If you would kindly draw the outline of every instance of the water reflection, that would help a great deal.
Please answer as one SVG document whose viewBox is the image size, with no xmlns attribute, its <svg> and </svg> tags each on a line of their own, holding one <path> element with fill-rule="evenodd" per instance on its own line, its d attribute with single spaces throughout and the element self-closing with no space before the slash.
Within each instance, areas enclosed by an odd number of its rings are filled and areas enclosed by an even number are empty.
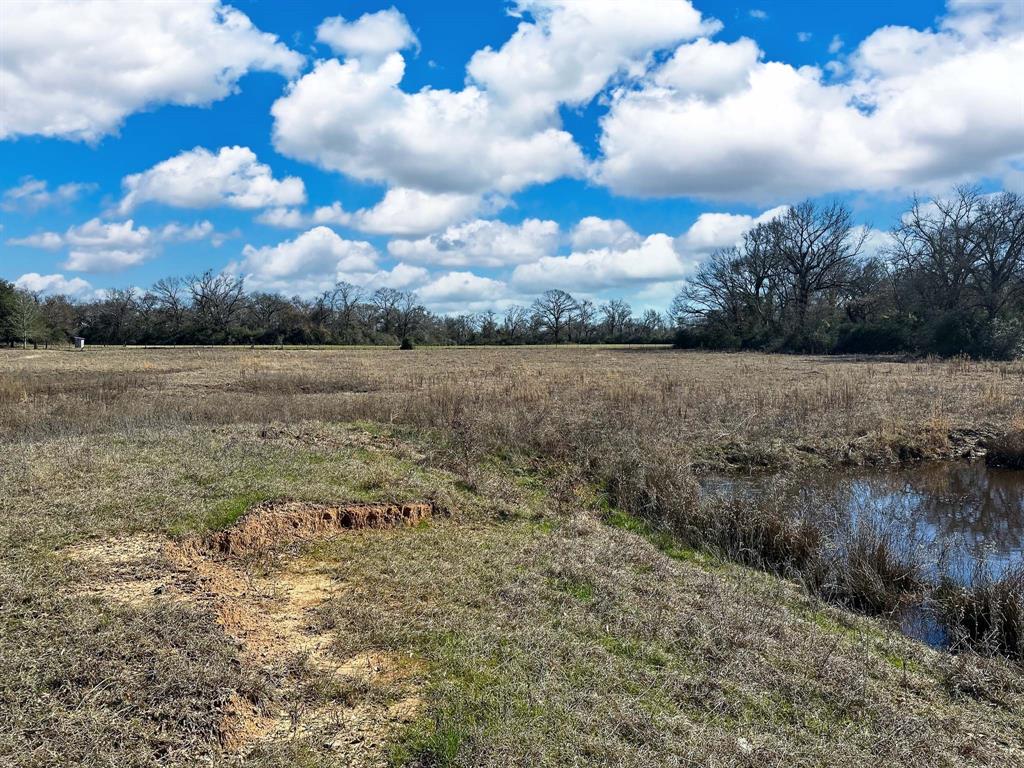
<svg viewBox="0 0 1024 768">
<path fill-rule="evenodd" d="M 816 522 L 825 532 L 840 530 L 866 521 L 888 532 L 894 542 L 908 548 L 934 582 L 949 576 L 967 586 L 982 572 L 998 578 L 1010 567 L 1024 562 L 1024 471 L 988 468 L 982 463 L 947 463 L 924 464 L 897 470 L 866 470 L 826 472 L 804 477 L 774 476 L 743 478 L 711 478 L 704 483 L 705 492 L 714 495 L 738 495 L 768 504 L 781 504 L 785 510 Z M 904 603 L 893 617 L 905 634 L 938 647 L 946 647 L 951 640 L 927 596 L 923 600 Z"/>
<path fill-rule="evenodd" d="M 832 495 L 854 515 L 870 515 L 872 519 L 906 530 L 910 537 L 947 551 L 951 566 L 965 577 L 977 566 L 987 567 L 994 575 L 1003 572 L 1010 564 L 1019 560 L 1024 546 L 1024 473 L 1019 471 L 991 469 L 982 464 L 935 463 L 898 471 L 830 479 L 820 490 Z"/>
<path fill-rule="evenodd" d="M 955 576 L 967 581 L 978 567 L 985 568 L 995 576 L 1024 559 L 1024 471 L 989 468 L 982 463 L 941 462 L 925 464 L 898 470 L 860 470 L 821 474 L 780 485 L 776 479 L 748 479 L 713 483 L 707 487 L 713 492 L 740 491 L 754 493 L 785 494 L 803 509 L 825 518 L 846 517 L 854 522 L 867 519 L 904 534 L 907 541 L 927 547 L 935 566 L 944 565 Z"/>
</svg>

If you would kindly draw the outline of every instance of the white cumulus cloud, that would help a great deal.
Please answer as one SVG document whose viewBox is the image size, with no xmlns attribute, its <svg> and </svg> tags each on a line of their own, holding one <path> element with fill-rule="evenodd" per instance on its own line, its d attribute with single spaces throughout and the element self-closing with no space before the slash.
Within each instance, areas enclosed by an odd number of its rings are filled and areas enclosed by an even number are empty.
<svg viewBox="0 0 1024 768">
<path fill-rule="evenodd" d="M 573 230 L 571 240 L 573 251 L 567 255 L 550 255 L 516 267 L 512 274 L 512 283 L 521 289 L 538 290 L 561 288 L 568 290 L 597 291 L 614 288 L 640 290 L 645 286 L 675 283 L 689 275 L 712 250 L 737 244 L 745 232 L 759 223 L 771 220 L 788 210 L 784 206 L 768 210 L 757 216 L 712 212 L 702 213 L 686 231 L 677 237 L 662 232 L 643 237 L 622 220 L 608 220 L 590 216 L 583 218 Z"/>
<path fill-rule="evenodd" d="M 579 105 L 588 103 L 617 74 L 629 75 L 643 73 L 653 52 L 717 30 L 722 25 L 718 21 L 704 19 L 688 0 L 661 0 L 657 2 L 633 2 L 626 10 L 618 0 L 521 0 L 513 7 L 516 15 L 531 14 L 534 21 L 523 21 L 509 40 L 496 50 L 489 47 L 475 53 L 467 68 L 471 80 L 482 87 L 497 100 L 513 106 L 519 116 L 547 115 L 560 104 Z"/>
<path fill-rule="evenodd" d="M 756 43 L 748 38 L 741 38 L 733 43 L 713 42 L 705 38 L 679 47 L 668 61 L 655 72 L 653 80 L 656 85 L 670 89 L 676 94 L 689 94 L 711 99 L 733 92 L 746 85 L 749 74 L 760 58 L 761 53 Z"/>
<path fill-rule="evenodd" d="M 400 239 L 389 241 L 388 250 L 391 255 L 402 260 L 451 267 L 474 265 L 492 267 L 501 267 L 534 261 L 543 256 L 554 253 L 558 246 L 560 232 L 557 222 L 528 218 L 516 226 L 495 220 L 477 219 L 466 223 L 446 228 L 443 232 L 419 239 Z"/>
<path fill-rule="evenodd" d="M 694 223 L 678 240 L 678 245 L 685 250 L 700 253 L 709 253 L 716 249 L 736 245 L 745 233 L 758 224 L 766 222 L 783 215 L 787 212 L 789 206 L 780 206 L 768 210 L 757 216 L 716 212 L 701 213 Z"/>
<path fill-rule="evenodd" d="M 598 290 L 609 287 L 675 279 L 683 276 L 693 269 L 694 263 L 677 251 L 672 236 L 659 233 L 646 237 L 639 245 L 621 250 L 608 247 L 574 252 L 566 256 L 546 256 L 534 263 L 516 266 L 512 278 L 513 283 L 524 289 L 542 290 L 559 287 L 569 290 Z"/>
<path fill-rule="evenodd" d="M 900 189 L 1001 172 L 1012 159 L 1024 156 L 1024 124 L 1020 83 L 1024 76 L 1024 31 L 997 14 L 966 11 L 948 16 L 937 31 L 885 26 L 865 39 L 850 56 L 851 75 L 841 83 L 825 84 L 821 70 L 753 58 L 749 40 L 726 44 L 702 41 L 682 48 L 691 67 L 673 73 L 675 57 L 645 80 L 641 87 L 618 92 L 602 122 L 601 159 L 596 177 L 619 193 L 642 196 L 690 196 L 763 202 L 825 192 Z M 720 80 L 708 75 L 689 80 L 690 73 L 703 69 L 724 74 Z"/>
<path fill-rule="evenodd" d="M 432 280 L 417 291 L 419 297 L 428 304 L 448 306 L 494 302 L 503 299 L 509 291 L 504 282 L 467 271 L 451 271 Z"/>
<path fill-rule="evenodd" d="M 523 129 L 495 106 L 485 92 L 471 86 L 460 91 L 426 89 L 410 94 L 398 88 L 404 73 L 404 58 L 393 52 L 376 68 L 356 59 L 322 61 L 273 105 L 275 147 L 284 154 L 361 180 L 381 182 L 431 193 L 480 194 L 493 188 L 505 194 L 565 175 L 580 175 L 585 167 L 582 155 L 569 133 L 552 126 Z"/>
<path fill-rule="evenodd" d="M 90 283 L 82 278 L 67 278 L 62 274 L 52 274 L 44 275 L 34 272 L 30 272 L 22 275 L 14 281 L 15 287 L 28 291 L 45 295 L 65 295 L 77 298 L 90 298 L 94 292 Z"/>
<path fill-rule="evenodd" d="M 153 253 L 147 249 L 88 248 L 90 249 L 71 249 L 64 264 L 64 268 L 74 271 L 91 272 L 113 272 L 118 271 L 141 264 Z"/>
<path fill-rule="evenodd" d="M 354 21 L 348 21 L 340 16 L 327 18 L 317 28 L 317 41 L 327 44 L 336 54 L 353 57 L 380 57 L 389 53 L 409 48 L 418 47 L 418 40 L 404 16 L 396 8 L 392 7 L 381 11 L 364 14 Z"/>
<path fill-rule="evenodd" d="M 155 230 L 145 226 L 136 227 L 133 219 L 120 222 L 105 222 L 98 218 L 94 218 L 80 225 L 69 227 L 64 233 L 44 232 L 21 238 L 8 239 L 8 244 L 54 250 L 69 247 L 69 255 L 63 266 L 68 270 L 88 272 L 103 272 L 116 271 L 139 264 L 156 254 L 161 243 L 193 241 L 209 238 L 216 243 L 219 237 L 209 220 L 187 225 L 172 221 Z"/>
<path fill-rule="evenodd" d="M 436 231 L 454 221 L 459 221 L 475 213 L 482 204 L 481 196 L 473 194 L 449 193 L 429 193 L 414 189 L 396 187 L 388 190 L 382 200 L 374 206 L 357 212 L 354 217 L 354 226 L 362 231 L 376 234 L 417 235 Z"/>
<path fill-rule="evenodd" d="M 92 141 L 117 130 L 127 115 L 162 104 L 206 105 L 232 94 L 242 76 L 252 70 L 276 71 L 288 76 L 296 74 L 304 59 L 276 40 L 276 36 L 259 31 L 244 13 L 214 0 L 119 2 L 112 0 L 47 0 L 43 2 L 8 2 L 3 5 L 0 68 L 0 139 L 26 134 Z"/>
<path fill-rule="evenodd" d="M 643 238 L 624 221 L 619 219 L 606 219 L 594 216 L 588 216 L 580 220 L 571 232 L 571 244 L 574 250 L 589 250 L 599 248 L 613 248 L 617 250 L 623 250 L 635 247 L 641 244 Z"/>
<path fill-rule="evenodd" d="M 32 212 L 48 206 L 64 204 L 72 202 L 96 186 L 92 184 L 73 182 L 62 184 L 51 190 L 47 181 L 29 176 L 21 180 L 19 185 L 5 190 L 0 201 L 0 209 L 7 211 L 25 211 Z"/>
<path fill-rule="evenodd" d="M 223 147 L 215 153 L 201 147 L 186 151 L 159 163 L 143 172 L 126 176 L 121 183 L 125 193 L 117 209 L 123 215 L 145 202 L 155 202 L 177 207 L 190 208 L 225 206 L 241 209 L 253 209 L 301 204 L 306 200 L 304 183 L 297 177 L 275 179 L 269 166 L 259 162 L 254 152 L 245 146 Z"/>
<path fill-rule="evenodd" d="M 428 272 L 421 267 L 399 264 L 388 270 L 379 265 L 379 254 L 370 242 L 343 238 L 327 226 L 316 226 L 292 239 L 273 245 L 256 247 L 248 244 L 244 247 L 241 260 L 229 265 L 228 271 L 245 276 L 248 286 L 258 290 L 278 291 L 286 294 L 313 295 L 330 287 L 341 279 L 370 288 L 383 287 L 404 288 L 424 282 Z"/>
<path fill-rule="evenodd" d="M 258 222 L 276 227 L 298 229 L 309 227 L 317 224 L 347 226 L 353 224 L 353 213 L 344 210 L 340 203 L 336 201 L 328 206 L 319 206 L 311 213 L 304 212 L 300 209 L 283 207 L 269 208 L 261 212 L 256 218 Z"/>
<path fill-rule="evenodd" d="M 243 250 L 244 259 L 240 266 L 243 272 L 265 278 L 282 278 L 313 274 L 325 274 L 333 272 L 369 272 L 376 269 L 377 252 L 371 244 L 365 241 L 352 241 L 344 239 L 327 227 L 315 227 L 293 239 L 273 246 L 255 247 L 247 244 Z"/>
<path fill-rule="evenodd" d="M 275 147 L 282 153 L 361 180 L 386 183 L 392 187 L 434 194 L 482 195 L 493 192 L 508 195 L 530 185 L 586 173 L 586 160 L 570 134 L 562 128 L 558 109 L 562 104 L 579 105 L 589 102 L 616 77 L 642 72 L 655 52 L 717 28 L 717 22 L 706 22 L 687 0 L 634 4 L 629 11 L 629 23 L 623 23 L 621 4 L 608 0 L 521 0 L 512 11 L 523 19 L 514 35 L 501 48 L 478 50 L 467 66 L 467 85 L 460 90 L 424 88 L 412 93 L 401 88 L 406 63 L 398 48 L 411 43 L 404 20 L 398 12 L 372 15 L 351 23 L 329 19 L 321 28 L 321 35 L 347 58 L 321 61 L 273 105 Z M 388 33 L 361 35 L 359 46 L 351 39 L 372 23 Z M 371 215 L 364 226 L 370 231 L 378 229 Z"/>
<path fill-rule="evenodd" d="M 284 228 L 300 229 L 320 224 L 350 227 L 363 232 L 396 236 L 414 236 L 435 232 L 455 222 L 460 222 L 480 212 L 495 212 L 507 203 L 501 196 L 452 193 L 430 193 L 402 187 L 394 187 L 387 190 L 383 198 L 374 206 L 347 212 L 337 200 L 329 206 L 321 206 L 308 213 L 296 208 L 270 208 L 260 213 L 255 219 L 261 223 Z"/>
<path fill-rule="evenodd" d="M 370 275 L 364 275 L 356 273 L 344 273 L 339 277 L 371 289 L 385 287 L 403 290 L 413 290 L 418 286 L 423 284 L 429 277 L 428 271 L 422 267 L 398 263 L 393 268 L 380 270 Z"/>
</svg>

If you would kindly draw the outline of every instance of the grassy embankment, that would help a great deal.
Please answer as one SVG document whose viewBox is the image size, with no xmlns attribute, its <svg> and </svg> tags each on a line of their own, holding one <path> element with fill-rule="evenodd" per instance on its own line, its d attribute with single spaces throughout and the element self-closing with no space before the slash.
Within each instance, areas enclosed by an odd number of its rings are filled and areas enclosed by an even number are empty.
<svg viewBox="0 0 1024 768">
<path fill-rule="evenodd" d="M 723 546 L 689 549 L 680 535 L 696 523 L 693 472 L 714 468 L 801 467 L 956 455 L 1003 431 L 1022 413 L 1022 366 L 956 363 L 889 363 L 590 349 L 389 351 L 89 350 L 85 353 L 4 353 L 0 374 L 0 498 L 4 498 L 0 570 L 0 758 L 15 765 L 190 765 L 204 759 L 257 766 L 410 764 L 431 765 L 1019 765 L 1024 675 L 1010 662 L 931 651 L 875 620 L 830 607 L 795 585 L 715 556 Z M 432 501 L 444 512 L 420 527 L 293 543 L 240 564 L 219 583 L 214 572 L 182 575 L 161 553 L 162 542 L 229 526 L 256 501 L 275 499 Z M 254 653 L 253 638 L 225 623 L 225 605 L 294 629 L 268 652 Z M 776 548 L 787 529 L 764 538 Z M 784 560 L 754 564 L 786 571 Z"/>
</svg>

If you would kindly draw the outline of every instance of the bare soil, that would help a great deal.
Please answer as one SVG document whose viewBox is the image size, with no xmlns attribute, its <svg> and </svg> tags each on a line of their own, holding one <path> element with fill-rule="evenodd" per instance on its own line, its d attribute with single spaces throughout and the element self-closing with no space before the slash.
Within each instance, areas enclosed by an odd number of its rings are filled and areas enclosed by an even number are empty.
<svg viewBox="0 0 1024 768">
<path fill-rule="evenodd" d="M 332 537 L 349 530 L 411 526 L 431 517 L 431 504 L 319 504 L 288 501 L 259 504 L 224 531 L 177 541 L 149 534 L 89 542 L 64 549 L 66 556 L 84 565 L 89 576 L 80 586 L 81 592 L 138 607 L 151 600 L 188 602 L 211 612 L 225 633 L 236 642 L 238 663 L 270 673 L 290 668 L 273 701 L 254 701 L 236 692 L 227 699 L 217 733 L 225 756 L 243 756 L 261 744 L 299 733 L 325 739 L 333 753 L 351 766 L 386 766 L 385 744 L 397 728 L 412 721 L 421 711 L 421 700 L 412 679 L 415 665 L 385 653 L 363 652 L 344 658 L 334 652 L 329 634 L 319 631 L 316 611 L 339 590 L 334 578 L 322 565 L 282 550 L 285 544 Z M 312 708 L 302 704 L 302 687 L 315 679 L 330 680 L 340 693 L 325 704 L 321 697 Z"/>
<path fill-rule="evenodd" d="M 429 503 L 400 504 L 356 504 L 342 505 L 312 504 L 304 502 L 275 502 L 256 507 L 228 529 L 203 538 L 198 543 L 199 548 L 227 557 L 237 557 L 255 554 L 291 541 L 321 537 L 349 529 L 413 526 L 429 518 L 433 509 Z"/>
</svg>

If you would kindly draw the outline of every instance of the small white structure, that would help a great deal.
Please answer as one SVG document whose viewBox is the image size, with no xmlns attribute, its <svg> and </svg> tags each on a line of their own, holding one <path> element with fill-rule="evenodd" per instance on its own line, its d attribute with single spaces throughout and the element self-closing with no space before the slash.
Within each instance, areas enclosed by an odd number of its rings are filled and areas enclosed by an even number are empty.
<svg viewBox="0 0 1024 768">
<path fill-rule="evenodd" d="M 75 349 L 83 349 L 85 346 L 85 338 L 78 336 L 73 337 L 73 342 Z"/>
</svg>

